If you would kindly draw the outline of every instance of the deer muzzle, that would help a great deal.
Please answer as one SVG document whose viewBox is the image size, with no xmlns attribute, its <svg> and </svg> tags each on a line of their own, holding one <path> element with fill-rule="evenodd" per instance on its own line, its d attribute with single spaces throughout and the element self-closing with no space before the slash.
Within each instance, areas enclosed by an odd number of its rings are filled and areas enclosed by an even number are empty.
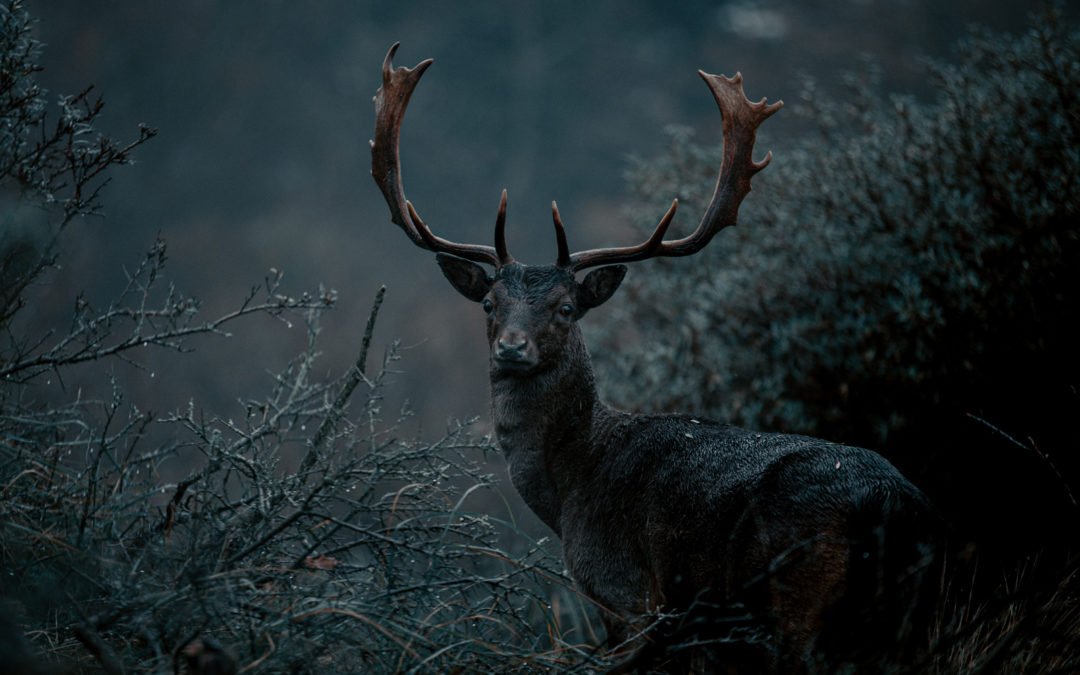
<svg viewBox="0 0 1080 675">
<path fill-rule="evenodd" d="M 513 331 L 509 330 L 504 332 L 497 338 L 493 351 L 493 360 L 500 371 L 511 372 L 525 372 L 532 369 L 538 362 L 536 350 L 528 335 L 521 331 Z"/>
</svg>

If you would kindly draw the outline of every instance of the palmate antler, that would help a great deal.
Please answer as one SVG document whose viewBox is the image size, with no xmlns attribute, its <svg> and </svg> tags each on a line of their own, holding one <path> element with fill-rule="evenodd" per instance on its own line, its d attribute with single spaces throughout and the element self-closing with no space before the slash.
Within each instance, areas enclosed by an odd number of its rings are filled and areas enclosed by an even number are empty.
<svg viewBox="0 0 1080 675">
<path fill-rule="evenodd" d="M 704 248 L 719 231 L 736 223 L 738 208 L 751 189 L 750 179 L 771 161 L 771 151 L 758 163 L 752 157 L 757 128 L 784 105 L 782 100 L 768 105 L 765 98 L 755 103 L 746 99 L 740 73 L 731 78 L 698 71 L 712 92 L 722 115 L 723 133 L 723 157 L 714 194 L 696 230 L 690 236 L 665 242 L 664 237 L 676 213 L 679 201 L 675 199 L 649 238 L 636 246 L 594 249 L 571 254 L 557 205 L 553 202 L 552 207 L 558 247 L 557 265 L 575 271 L 597 266 L 637 261 L 655 257 L 672 257 L 692 255 Z M 372 173 L 389 206 L 392 221 L 402 228 L 415 244 L 428 250 L 449 253 L 466 259 L 499 267 L 514 261 L 505 245 L 506 190 L 502 195 L 496 224 L 495 247 L 455 243 L 436 236 L 420 218 L 404 194 L 400 167 L 399 146 L 400 130 L 407 104 L 422 74 L 433 62 L 429 58 L 413 68 L 392 68 L 392 59 L 398 47 L 397 42 L 390 49 L 383 63 L 383 84 L 375 96 L 376 118 L 375 138 L 372 142 Z"/>
</svg>

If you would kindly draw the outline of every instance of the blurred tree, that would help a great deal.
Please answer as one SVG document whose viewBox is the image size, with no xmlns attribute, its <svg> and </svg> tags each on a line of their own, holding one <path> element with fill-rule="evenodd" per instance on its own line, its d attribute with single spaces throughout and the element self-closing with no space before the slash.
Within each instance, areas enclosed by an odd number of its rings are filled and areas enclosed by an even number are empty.
<svg viewBox="0 0 1080 675">
<path fill-rule="evenodd" d="M 132 151 L 156 134 L 150 127 L 140 127 L 138 137 L 127 144 L 97 133 L 95 125 L 105 104 L 88 87 L 76 95 L 60 97 L 51 116 L 46 92 L 37 84 L 41 44 L 31 36 L 34 22 L 19 0 L 5 0 L 0 6 L 0 207 L 0 326 L 4 327 L 24 303 L 23 292 L 41 273 L 55 262 L 57 236 L 76 218 L 98 213 L 100 189 L 108 182 L 107 172 L 113 167 L 130 163 Z"/>
<path fill-rule="evenodd" d="M 945 509 L 959 516 L 964 534 L 1014 553 L 1047 546 L 1071 547 L 1080 528 L 1070 483 L 1080 476 L 1077 385 L 1080 380 L 1080 207 L 1080 38 L 1052 11 L 1018 37 L 975 32 L 961 46 L 961 62 L 930 67 L 937 94 L 931 102 L 874 94 L 877 75 L 871 63 L 850 78 L 850 97 L 836 103 L 808 81 L 798 110 L 816 122 L 820 135 L 783 154 L 757 180 L 735 231 L 725 232 L 696 263 L 661 261 L 631 277 L 616 319 L 596 329 L 607 396 L 625 407 L 662 410 L 685 409 L 751 427 L 806 433 L 881 449 L 929 489 Z M 711 193 L 719 151 L 696 144 L 686 130 L 674 129 L 667 154 L 635 165 L 629 174 L 645 229 L 673 193 L 689 204 L 704 204 Z M 1065 533 L 1060 516 L 1075 526 Z"/>
</svg>

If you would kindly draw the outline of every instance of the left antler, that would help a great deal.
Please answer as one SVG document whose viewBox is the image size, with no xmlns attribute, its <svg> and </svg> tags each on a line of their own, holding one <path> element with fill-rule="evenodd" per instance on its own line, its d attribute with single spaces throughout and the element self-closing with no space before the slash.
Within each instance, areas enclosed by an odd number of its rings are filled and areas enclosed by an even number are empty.
<svg viewBox="0 0 1080 675">
<path fill-rule="evenodd" d="M 667 241 L 663 238 L 677 210 L 678 200 L 674 200 L 649 238 L 637 246 L 586 250 L 570 255 L 566 255 L 565 234 L 557 208 L 552 204 L 560 255 L 557 263 L 574 271 L 607 264 L 638 261 L 656 257 L 674 257 L 694 254 L 706 246 L 717 232 L 736 223 L 738 208 L 751 189 L 750 181 L 753 175 L 767 166 L 771 159 L 770 151 L 761 162 L 754 162 L 752 155 L 757 129 L 763 121 L 783 107 L 782 101 L 766 105 L 766 99 L 753 103 L 746 98 L 742 85 L 742 76 L 738 73 L 732 78 L 698 71 L 713 93 L 722 115 L 723 127 L 723 157 L 715 190 L 710 203 L 696 230 L 685 238 Z"/>
<path fill-rule="evenodd" d="M 388 51 L 382 66 L 383 83 L 374 97 L 376 113 L 375 138 L 371 141 L 372 159 L 372 175 L 388 204 L 392 221 L 400 227 L 417 246 L 436 252 L 444 252 L 473 261 L 499 266 L 512 262 L 505 245 L 506 192 L 503 193 L 496 225 L 496 247 L 455 243 L 436 236 L 420 218 L 404 193 L 400 163 L 399 145 L 401 128 L 406 109 L 412 94 L 424 71 L 434 62 L 431 58 L 423 61 L 413 68 L 401 67 L 393 69 L 392 60 L 399 46 L 396 42 Z"/>
</svg>

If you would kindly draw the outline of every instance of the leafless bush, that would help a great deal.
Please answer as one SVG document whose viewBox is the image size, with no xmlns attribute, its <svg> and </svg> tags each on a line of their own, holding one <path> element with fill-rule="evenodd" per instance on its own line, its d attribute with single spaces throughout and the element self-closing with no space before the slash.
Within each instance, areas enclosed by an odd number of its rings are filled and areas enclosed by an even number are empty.
<svg viewBox="0 0 1080 675">
<path fill-rule="evenodd" d="M 244 401 L 244 416 L 237 420 L 203 413 L 194 404 L 157 419 L 127 402 L 116 384 L 111 398 L 40 406 L 28 398 L 29 377 L 8 382 L 3 399 L 4 462 L 0 477 L 0 559 L 7 573 L 2 593 L 18 600 L 29 635 L 55 655 L 77 664 L 93 659 L 109 672 L 180 672 L 186 649 L 197 637 L 225 645 L 243 670 L 306 672 L 495 670 L 567 667 L 587 661 L 587 653 L 542 628 L 559 620 L 547 602 L 552 588 L 569 584 L 540 542 L 515 555 L 500 548 L 500 521 L 472 510 L 477 495 L 495 483 L 481 463 L 492 441 L 469 434 L 469 424 L 453 424 L 433 443 L 409 435 L 405 410 L 390 423 L 382 421 L 383 389 L 398 351 L 392 346 L 371 376 L 365 366 L 381 290 L 355 365 L 339 379 L 314 378 L 319 316 L 333 301 L 328 294 L 290 298 L 278 294 L 277 276 L 266 281 L 264 301 L 250 297 L 240 310 L 210 322 L 170 321 L 186 303 L 170 289 L 155 310 L 149 301 L 162 257 L 154 252 L 132 279 L 139 303 L 113 305 L 90 320 L 83 315 L 56 344 L 82 345 L 77 349 L 46 347 L 7 367 L 14 373 L 62 372 L 64 367 L 87 359 L 121 357 L 144 341 L 178 348 L 188 334 L 221 332 L 232 319 L 258 311 L 305 325 L 310 346 L 275 377 L 268 396 Z M 88 325 L 117 327 L 118 316 L 131 323 L 117 339 L 104 329 L 90 342 Z M 66 355 L 46 365 L 42 354 Z"/>
<path fill-rule="evenodd" d="M 131 163 L 133 151 L 155 135 L 157 131 L 142 125 L 135 140 L 121 143 L 94 130 L 105 103 L 88 87 L 76 95 L 60 96 L 53 112 L 35 76 L 43 69 L 38 60 L 42 45 L 31 36 L 34 23 L 20 0 L 4 0 L 0 5 L 0 139 L 0 205 L 3 211 L 0 223 L 0 328 L 5 328 L 24 303 L 25 290 L 44 270 L 55 264 L 56 242 L 67 226 L 77 218 L 98 213 L 101 205 L 99 197 L 112 168 Z"/>
<path fill-rule="evenodd" d="M 103 105 L 86 90 L 51 109 L 36 79 L 40 46 L 31 36 L 33 22 L 19 0 L 0 1 L 0 215 L 0 570 L 0 665 L 24 672 L 389 672 L 518 671 L 585 668 L 602 663 L 579 645 L 589 639 L 588 611 L 546 547 L 474 507 L 496 482 L 483 463 L 493 442 L 470 431 L 470 423 L 453 423 L 433 442 L 411 430 L 408 410 L 386 414 L 383 393 L 399 351 L 392 345 L 372 373 L 366 367 L 382 290 L 376 299 L 355 365 L 338 378 L 325 377 L 317 346 L 320 316 L 336 302 L 332 290 L 288 295 L 274 270 L 228 313 L 206 318 L 197 300 L 180 292 L 165 280 L 165 243 L 156 242 L 113 300 L 99 307 L 79 296 L 66 325 L 35 326 L 22 310 L 36 303 L 35 286 L 55 264 L 58 238 L 71 223 L 100 211 L 100 192 L 112 168 L 131 162 L 131 152 L 154 134 L 143 127 L 134 141 L 119 144 L 93 130 Z M 204 411 L 195 401 L 163 416 L 144 411 L 109 373 L 118 361 L 141 369 L 145 349 L 188 350 L 192 340 L 226 336 L 254 314 L 306 327 L 308 347 L 272 377 L 266 395 L 243 400 L 236 417 Z M 105 381 L 105 394 L 66 385 L 74 371 Z"/>
</svg>

